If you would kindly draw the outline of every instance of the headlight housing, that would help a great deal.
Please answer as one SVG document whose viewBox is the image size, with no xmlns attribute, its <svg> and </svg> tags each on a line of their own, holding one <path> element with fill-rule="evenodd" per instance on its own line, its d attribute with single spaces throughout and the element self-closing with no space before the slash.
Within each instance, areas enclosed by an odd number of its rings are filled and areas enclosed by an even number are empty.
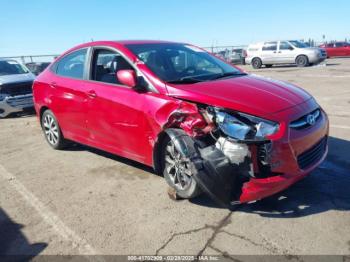
<svg viewBox="0 0 350 262">
<path fill-rule="evenodd" d="M 267 137 L 277 132 L 279 127 L 278 123 L 257 117 L 249 115 L 244 113 L 236 112 L 229 113 L 225 111 L 221 110 L 215 109 L 215 121 L 218 126 L 223 133 L 232 138 L 239 140 L 263 141 L 267 139 Z"/>
</svg>

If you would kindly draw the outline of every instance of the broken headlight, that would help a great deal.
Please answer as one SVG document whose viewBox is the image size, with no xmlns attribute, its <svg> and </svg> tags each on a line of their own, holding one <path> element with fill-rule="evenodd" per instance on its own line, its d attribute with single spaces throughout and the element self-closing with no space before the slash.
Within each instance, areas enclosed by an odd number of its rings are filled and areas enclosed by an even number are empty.
<svg viewBox="0 0 350 262">
<path fill-rule="evenodd" d="M 244 140 L 261 141 L 266 140 L 267 137 L 277 132 L 279 125 L 277 123 L 257 117 L 242 113 L 237 112 L 229 113 L 219 110 L 215 110 L 215 121 L 218 126 L 222 132 L 228 136 L 238 140 Z"/>
</svg>

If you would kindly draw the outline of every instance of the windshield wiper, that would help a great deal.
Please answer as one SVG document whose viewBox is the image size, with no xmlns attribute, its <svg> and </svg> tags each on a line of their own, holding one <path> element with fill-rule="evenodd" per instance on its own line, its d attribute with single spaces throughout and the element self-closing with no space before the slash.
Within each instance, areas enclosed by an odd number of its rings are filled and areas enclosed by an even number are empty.
<svg viewBox="0 0 350 262">
<path fill-rule="evenodd" d="M 227 73 L 223 73 L 211 79 L 212 80 L 214 80 L 227 77 L 232 76 L 238 76 L 247 75 L 246 73 L 240 72 L 225 72 Z"/>
<path fill-rule="evenodd" d="M 167 83 L 175 83 L 173 84 L 180 83 L 188 83 L 188 84 L 192 83 L 196 83 L 206 81 L 204 80 L 203 80 L 191 77 L 185 77 L 181 78 L 174 80 L 167 81 Z"/>
</svg>

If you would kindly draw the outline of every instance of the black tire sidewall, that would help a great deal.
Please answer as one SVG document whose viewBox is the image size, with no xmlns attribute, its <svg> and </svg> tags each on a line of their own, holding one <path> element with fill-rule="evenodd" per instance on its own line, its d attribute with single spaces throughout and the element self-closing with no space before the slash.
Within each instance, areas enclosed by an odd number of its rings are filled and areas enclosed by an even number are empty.
<svg viewBox="0 0 350 262">
<path fill-rule="evenodd" d="M 302 55 L 300 57 L 299 55 L 296 59 L 296 63 L 298 67 L 306 67 L 308 64 L 308 58 L 306 56 Z M 304 63 L 299 63 L 299 62 L 302 58 L 302 62 Z"/>
<path fill-rule="evenodd" d="M 260 69 L 262 65 L 262 62 L 260 58 L 254 58 L 252 61 L 252 67 L 255 69 Z"/>
</svg>

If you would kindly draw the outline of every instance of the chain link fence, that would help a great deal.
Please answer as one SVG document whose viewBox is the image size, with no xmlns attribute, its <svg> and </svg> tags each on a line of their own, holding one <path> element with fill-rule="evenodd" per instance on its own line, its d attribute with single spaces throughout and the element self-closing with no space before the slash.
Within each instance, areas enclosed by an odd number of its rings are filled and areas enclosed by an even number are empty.
<svg viewBox="0 0 350 262">
<path fill-rule="evenodd" d="M 246 49 L 248 45 L 234 45 L 230 46 L 219 46 L 201 47 L 204 49 L 231 63 L 244 63 L 244 58 L 246 54 Z M 26 64 L 32 63 L 47 62 L 52 62 L 59 54 L 48 54 L 46 55 L 30 55 L 16 56 L 0 57 L 0 58 L 12 59 L 16 60 L 21 63 Z M 317 42 L 312 39 L 306 40 L 300 40 L 312 47 L 321 45 L 324 42 Z M 331 42 L 333 41 L 328 41 Z"/>
</svg>

